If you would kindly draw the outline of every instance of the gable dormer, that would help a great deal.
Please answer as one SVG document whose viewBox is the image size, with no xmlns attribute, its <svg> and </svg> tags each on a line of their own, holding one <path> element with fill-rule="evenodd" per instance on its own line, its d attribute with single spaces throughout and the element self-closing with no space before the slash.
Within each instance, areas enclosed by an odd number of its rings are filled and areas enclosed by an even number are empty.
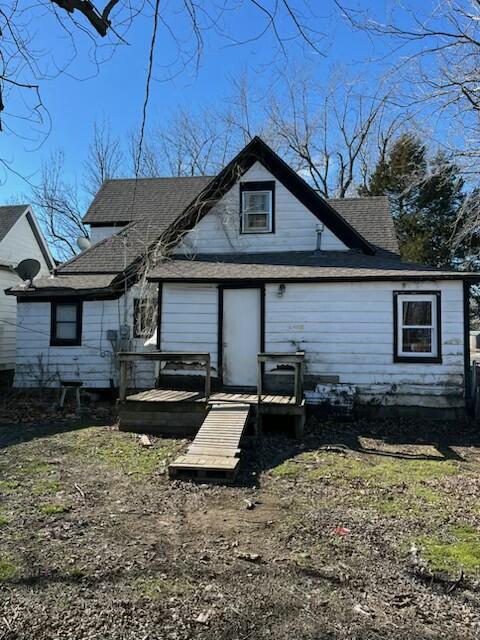
<svg viewBox="0 0 480 640">
<path fill-rule="evenodd" d="M 353 249 L 369 255 L 375 254 L 375 248 L 357 231 L 325 200 L 259 138 L 255 137 L 197 196 L 170 230 L 172 240 L 181 237 L 174 253 L 218 253 L 327 250 L 342 251 Z"/>
<path fill-rule="evenodd" d="M 175 249 L 175 254 L 214 253 L 301 251 L 327 250 L 332 251 L 345 251 L 350 248 L 343 242 L 279 180 L 260 162 L 256 161 L 216 204 L 197 223 L 184 237 L 182 242 Z"/>
</svg>

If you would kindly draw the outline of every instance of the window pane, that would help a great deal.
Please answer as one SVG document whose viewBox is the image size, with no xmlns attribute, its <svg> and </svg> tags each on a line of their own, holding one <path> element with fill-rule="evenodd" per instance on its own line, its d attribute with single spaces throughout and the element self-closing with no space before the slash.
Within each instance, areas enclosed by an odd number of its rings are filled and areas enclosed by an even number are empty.
<svg viewBox="0 0 480 640">
<path fill-rule="evenodd" d="M 244 211 L 253 212 L 267 212 L 270 210 L 269 201 L 269 194 L 264 192 L 245 192 L 244 195 Z"/>
<path fill-rule="evenodd" d="M 76 323 L 57 323 L 56 336 L 59 339 L 72 340 L 76 338 Z"/>
<path fill-rule="evenodd" d="M 412 301 L 403 301 L 403 325 L 409 326 L 412 325 L 431 326 L 432 322 L 432 303 L 429 301 Z"/>
<path fill-rule="evenodd" d="M 402 351 L 406 353 L 432 353 L 432 329 L 402 329 Z"/>
<path fill-rule="evenodd" d="M 76 305 L 60 304 L 62 305 L 57 305 L 56 312 L 56 319 L 60 322 L 64 321 L 75 322 L 77 315 L 77 309 Z"/>
<path fill-rule="evenodd" d="M 268 229 L 268 214 L 247 214 L 245 217 L 245 229 Z"/>
</svg>

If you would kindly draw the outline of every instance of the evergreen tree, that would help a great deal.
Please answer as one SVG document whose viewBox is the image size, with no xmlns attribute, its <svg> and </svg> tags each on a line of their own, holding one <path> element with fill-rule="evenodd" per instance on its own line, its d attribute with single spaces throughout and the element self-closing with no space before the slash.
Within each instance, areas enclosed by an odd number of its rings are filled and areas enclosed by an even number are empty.
<svg viewBox="0 0 480 640">
<path fill-rule="evenodd" d="M 458 256 L 452 255 L 451 240 L 458 211 L 463 199 L 463 182 L 458 173 L 458 168 L 442 152 L 429 159 L 426 147 L 418 137 L 411 134 L 403 134 L 392 145 L 386 157 L 380 158 L 368 181 L 367 186 L 359 190 L 360 195 L 388 195 L 390 200 L 402 257 L 407 260 L 438 266 L 452 266 Z"/>
</svg>

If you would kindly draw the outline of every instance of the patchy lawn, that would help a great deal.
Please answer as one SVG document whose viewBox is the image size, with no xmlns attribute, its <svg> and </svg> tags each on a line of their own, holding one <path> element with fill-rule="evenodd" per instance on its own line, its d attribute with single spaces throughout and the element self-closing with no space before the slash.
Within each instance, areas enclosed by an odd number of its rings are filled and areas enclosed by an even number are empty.
<svg viewBox="0 0 480 640">
<path fill-rule="evenodd" d="M 478 638 L 480 633 L 480 445 L 475 426 L 390 421 L 381 423 L 318 424 L 312 419 L 302 444 L 286 439 L 266 439 L 255 447 L 246 448 L 238 486 L 226 487 L 170 482 L 166 474 L 168 463 L 187 443 L 180 440 L 153 439 L 153 448 L 142 448 L 136 435 L 120 433 L 112 426 L 89 426 L 72 418 L 32 425 L 6 424 L 0 427 L 0 638 L 8 640 L 113 639 L 303 639 Z"/>
</svg>

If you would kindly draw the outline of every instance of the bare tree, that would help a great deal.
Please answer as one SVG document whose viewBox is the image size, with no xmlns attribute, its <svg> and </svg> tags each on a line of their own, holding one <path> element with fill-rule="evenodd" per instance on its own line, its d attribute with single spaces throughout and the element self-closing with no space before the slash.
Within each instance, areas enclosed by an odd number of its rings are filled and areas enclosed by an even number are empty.
<svg viewBox="0 0 480 640">
<path fill-rule="evenodd" d="M 371 36 L 388 40 L 392 45 L 390 57 L 394 59 L 388 73 L 396 75 L 402 82 L 403 105 L 424 109 L 424 116 L 431 117 L 433 113 L 441 122 L 440 129 L 442 145 L 459 163 L 471 192 L 465 199 L 460 209 L 453 241 L 453 248 L 470 244 L 470 254 L 465 262 L 465 268 L 479 267 L 479 253 L 478 231 L 480 220 L 480 192 L 478 185 L 480 168 L 480 0 L 444 0 L 439 3 L 424 3 L 421 8 L 417 3 L 409 2 L 395 3 L 387 21 L 370 14 L 370 7 L 364 11 L 348 9 L 341 0 L 335 0 L 353 27 L 365 31 Z"/>
<path fill-rule="evenodd" d="M 279 148 L 294 167 L 326 197 L 343 197 L 352 192 L 361 178 L 373 140 L 380 145 L 382 138 L 392 135 L 395 119 L 390 117 L 390 122 L 386 122 L 388 92 L 382 92 L 381 88 L 369 96 L 358 79 L 348 80 L 334 76 L 329 85 L 325 86 L 298 72 L 283 74 L 284 94 L 273 96 L 269 108 L 269 129 Z"/>
<path fill-rule="evenodd" d="M 103 119 L 100 123 L 94 123 L 93 130 L 93 137 L 88 149 L 87 158 L 84 164 L 84 186 L 86 190 L 92 197 L 96 194 L 103 182 L 107 179 L 116 177 L 120 174 L 123 167 L 124 156 L 120 139 L 112 134 L 108 120 Z"/>
<path fill-rule="evenodd" d="M 464 159 L 470 170 L 477 171 L 480 150 L 480 0 L 444 0 L 439 3 L 425 3 L 420 9 L 417 2 L 396 2 L 387 22 L 370 14 L 370 8 L 364 11 L 348 9 L 342 1 L 336 0 L 337 4 L 354 27 L 367 32 L 371 35 L 389 40 L 394 46 L 390 55 L 393 64 L 388 73 L 397 75 L 403 82 L 403 104 L 408 105 L 423 106 L 428 114 L 435 110 L 446 117 L 443 121 L 447 130 L 451 126 L 451 135 L 445 141 L 451 150 Z"/>
<path fill-rule="evenodd" d="M 79 193 L 75 184 L 67 183 L 64 178 L 65 168 L 65 158 L 62 151 L 56 151 L 50 157 L 48 161 L 43 164 L 39 186 L 33 188 L 31 194 L 31 200 L 44 230 L 48 241 L 53 248 L 54 252 L 61 261 L 70 258 L 76 251 L 75 241 L 79 236 L 88 237 L 87 229 L 82 223 L 83 208 L 79 198 Z"/>
<path fill-rule="evenodd" d="M 318 52 L 323 35 L 315 26 L 320 22 L 307 0 L 284 0 L 272 2 L 268 0 L 226 0 L 219 4 L 209 0 L 175 0 L 165 5 L 158 0 L 147 2 L 143 0 L 105 0 L 100 7 L 89 0 L 34 0 L 27 5 L 17 0 L 0 0 L 0 33 L 2 37 L 2 50 L 0 59 L 0 125 L 18 135 L 21 122 L 33 123 L 36 132 L 48 133 L 51 125 L 48 111 L 42 100 L 41 87 L 43 81 L 52 79 L 68 71 L 74 77 L 85 78 L 98 73 L 101 64 L 112 57 L 118 47 L 126 45 L 130 28 L 140 18 L 152 20 L 154 34 L 148 56 L 152 60 L 155 47 L 171 43 L 177 52 L 173 63 L 163 68 L 163 77 L 170 78 L 189 68 L 197 69 L 204 49 L 204 35 L 207 31 L 214 34 L 229 46 L 238 46 L 269 35 L 285 57 L 295 41 Z M 50 28 L 57 24 L 58 39 L 53 38 L 51 49 L 46 48 L 40 39 L 44 26 Z M 239 12 L 255 12 L 256 19 L 243 21 L 237 18 Z M 98 39 L 105 39 L 100 47 Z M 56 49 L 60 41 L 62 49 Z"/>
<path fill-rule="evenodd" d="M 88 206 L 88 200 L 85 195 L 94 196 L 104 180 L 117 176 L 122 167 L 123 155 L 120 139 L 113 136 L 107 121 L 103 120 L 100 124 L 94 124 L 93 135 L 89 148 L 87 158 L 83 165 L 83 189 L 79 188 L 77 183 L 66 180 L 66 160 L 64 152 L 60 150 L 53 152 L 48 160 L 42 166 L 40 177 L 36 185 L 32 185 L 29 196 L 37 211 L 48 240 L 51 244 L 57 257 L 65 261 L 77 252 L 76 241 L 78 237 L 88 237 L 88 230 L 81 220 Z"/>
</svg>

